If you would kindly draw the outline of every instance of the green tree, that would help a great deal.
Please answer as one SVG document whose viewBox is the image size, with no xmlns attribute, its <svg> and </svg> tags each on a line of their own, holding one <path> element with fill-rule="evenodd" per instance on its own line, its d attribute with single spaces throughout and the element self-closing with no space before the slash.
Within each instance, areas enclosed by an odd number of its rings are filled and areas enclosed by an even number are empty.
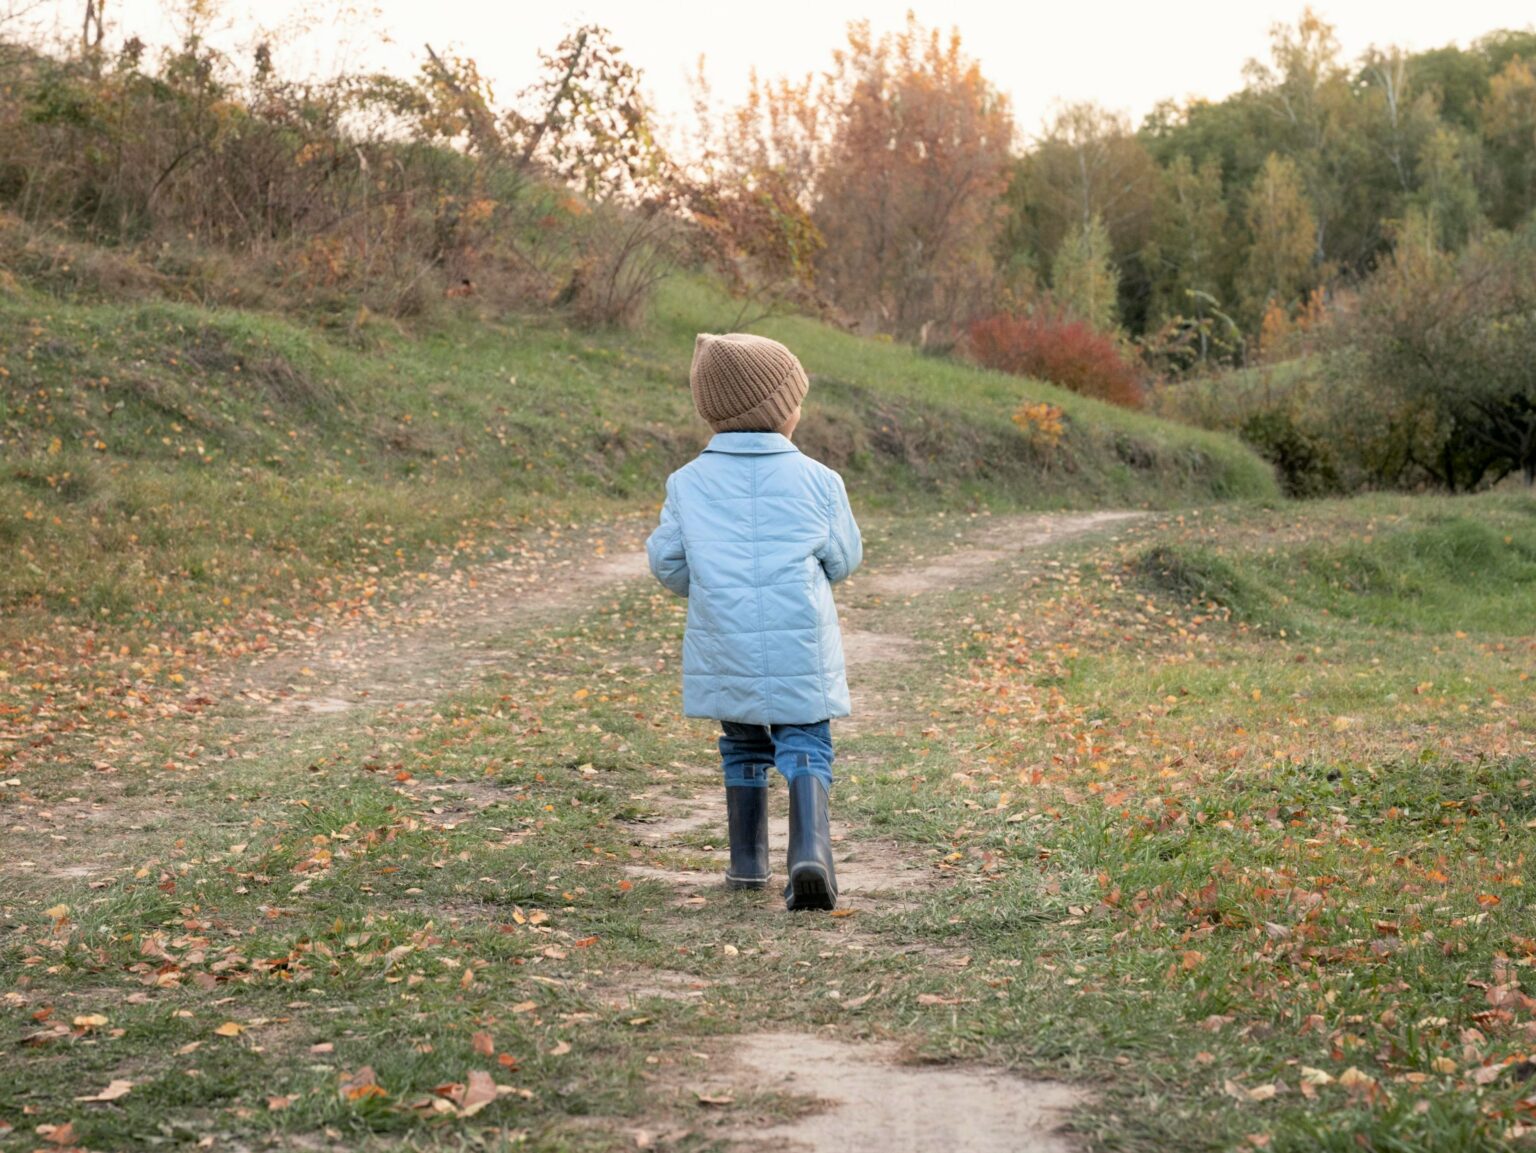
<svg viewBox="0 0 1536 1153">
<path fill-rule="evenodd" d="M 1416 173 L 1416 190 L 1409 199 L 1409 207 L 1421 213 L 1433 226 L 1438 244 L 1449 251 L 1462 248 L 1480 228 L 1483 216 L 1475 178 L 1478 139 L 1444 124 L 1436 129 L 1420 153 Z"/>
<path fill-rule="evenodd" d="M 1138 328 L 1146 312 L 1150 281 L 1144 266 L 1145 250 L 1156 230 L 1160 176 L 1155 160 L 1122 115 L 1111 113 L 1089 102 L 1062 107 L 1041 138 L 1018 162 L 1009 194 L 1008 219 L 1002 239 L 1006 261 L 1031 263 L 1054 284 L 1053 259 L 1069 239 L 1081 235 L 1097 217 L 1108 236 L 1112 257 L 1123 273 L 1119 311 Z"/>
<path fill-rule="evenodd" d="M 1251 328 L 1256 328 L 1271 301 L 1287 308 L 1316 281 L 1315 240 L 1317 226 L 1295 163 L 1288 158 L 1271 153 L 1248 195 L 1247 218 L 1251 239 L 1239 285 L 1245 318 Z"/>
<path fill-rule="evenodd" d="M 1481 107 L 1481 125 L 1491 164 L 1490 217 L 1495 225 L 1502 228 L 1516 228 L 1536 206 L 1536 71 L 1529 62 L 1517 56 L 1513 58 L 1491 79 L 1489 92 Z"/>
<path fill-rule="evenodd" d="M 1192 310 L 1199 316 L 1205 311 L 1207 299 L 1225 299 L 1230 283 L 1230 245 L 1227 238 L 1228 211 L 1219 162 L 1210 159 L 1196 169 L 1188 155 L 1178 155 L 1162 175 L 1162 208 L 1158 215 L 1159 227 L 1147 252 L 1154 293 L 1150 327 L 1157 327 Z"/>
<path fill-rule="evenodd" d="M 1108 231 L 1101 219 L 1095 213 L 1080 227 L 1063 238 L 1053 257 L 1050 282 L 1053 299 L 1067 313 L 1088 323 L 1098 330 L 1107 332 L 1117 328 L 1117 299 L 1119 284 L 1119 273 L 1112 258 L 1112 247 Z"/>
</svg>

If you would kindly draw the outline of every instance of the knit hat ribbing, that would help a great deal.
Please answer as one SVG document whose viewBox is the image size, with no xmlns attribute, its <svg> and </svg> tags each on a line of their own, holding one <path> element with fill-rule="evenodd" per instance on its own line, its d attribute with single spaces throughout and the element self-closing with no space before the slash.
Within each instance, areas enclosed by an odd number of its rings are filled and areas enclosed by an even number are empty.
<svg viewBox="0 0 1536 1153">
<path fill-rule="evenodd" d="M 698 334 L 690 374 L 690 386 L 696 410 L 715 431 L 773 431 L 787 421 L 808 391 L 809 381 L 798 359 L 782 343 L 751 334 L 736 333 L 720 335 Z"/>
</svg>

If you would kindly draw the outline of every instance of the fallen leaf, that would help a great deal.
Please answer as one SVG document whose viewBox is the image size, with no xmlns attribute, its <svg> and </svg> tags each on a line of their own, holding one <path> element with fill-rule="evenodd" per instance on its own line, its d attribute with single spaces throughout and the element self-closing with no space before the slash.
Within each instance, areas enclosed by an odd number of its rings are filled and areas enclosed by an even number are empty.
<svg viewBox="0 0 1536 1153">
<path fill-rule="evenodd" d="M 537 1002 L 531 1000 L 527 1000 L 516 1004 L 511 1007 L 512 1013 L 525 1013 L 530 1012 L 537 1008 Z"/>
<path fill-rule="evenodd" d="M 1472 1080 L 1479 1085 L 1488 1085 L 1499 1079 L 1505 1072 L 1506 1066 L 1502 1064 L 1481 1066 L 1472 1073 Z"/>
<path fill-rule="evenodd" d="M 329 1054 L 334 1052 L 334 1044 L 329 1042 L 323 1042 L 312 1045 L 309 1050 L 313 1054 Z"/>
<path fill-rule="evenodd" d="M 96 1094 L 76 1097 L 73 1099 L 78 1102 L 109 1102 L 125 1096 L 133 1088 L 134 1082 L 127 1080 L 112 1079 L 106 1088 Z"/>
<path fill-rule="evenodd" d="M 371 1066 L 364 1066 L 351 1075 L 342 1075 L 339 1085 L 339 1092 L 346 1100 L 355 1101 L 374 1096 L 384 1097 L 389 1094 L 377 1083 L 376 1073 Z"/>
<path fill-rule="evenodd" d="M 497 1099 L 498 1093 L 494 1080 L 488 1073 L 480 1070 L 471 1070 L 468 1075 L 468 1082 L 458 1103 L 460 1107 L 460 1115 L 466 1117 L 472 1116 Z"/>
<path fill-rule="evenodd" d="M 549 1050 L 549 1055 L 554 1056 L 562 1056 L 570 1052 L 572 1047 L 568 1041 L 562 1040 Z"/>
<path fill-rule="evenodd" d="M 1338 1083 L 1352 1092 L 1367 1092 L 1374 1088 L 1376 1084 L 1375 1079 L 1356 1067 L 1351 1066 L 1338 1076 Z"/>
<path fill-rule="evenodd" d="M 472 1048 L 480 1056 L 489 1057 L 495 1054 L 495 1043 L 490 1034 L 482 1031 L 472 1034 Z"/>
<path fill-rule="evenodd" d="M 62 920 L 68 916 L 70 909 L 67 904 L 58 904 L 45 910 L 44 915 L 55 921 Z"/>
<path fill-rule="evenodd" d="M 227 1037 L 236 1037 L 240 1035 L 245 1031 L 242 1025 L 233 1021 L 225 1021 L 212 1031 L 217 1035 Z"/>
<path fill-rule="evenodd" d="M 108 1024 L 110 1018 L 101 1014 L 91 1014 L 73 1017 L 73 1025 L 78 1028 L 87 1029 L 99 1028 Z"/>
<path fill-rule="evenodd" d="M 716 1094 L 708 1094 L 696 1091 L 696 1098 L 701 1104 L 723 1106 L 734 1104 L 735 1099 L 732 1095 Z"/>
<path fill-rule="evenodd" d="M 60 1126 L 42 1125 L 38 1126 L 36 1132 L 47 1142 L 61 1146 L 75 1145 L 75 1136 L 72 1122 L 67 1122 Z"/>
<path fill-rule="evenodd" d="M 269 1110 L 274 1112 L 288 1108 L 297 1098 L 291 1095 L 285 1096 L 269 1096 L 267 1099 L 267 1106 Z"/>
</svg>

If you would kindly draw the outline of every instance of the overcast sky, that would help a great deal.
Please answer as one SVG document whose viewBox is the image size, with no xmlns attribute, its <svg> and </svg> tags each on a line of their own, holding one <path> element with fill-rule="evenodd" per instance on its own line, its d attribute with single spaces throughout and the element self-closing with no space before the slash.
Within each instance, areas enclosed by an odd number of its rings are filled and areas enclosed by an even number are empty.
<svg viewBox="0 0 1536 1153">
<path fill-rule="evenodd" d="M 1279 0 L 1181 0 L 1178 4 L 1091 0 L 1012 3 L 989 0 L 901 3 L 837 0 L 778 0 L 748 5 L 721 0 L 648 3 L 625 0 L 530 3 L 524 0 L 353 0 L 362 16 L 336 18 L 346 3 L 317 4 L 314 0 L 223 0 L 218 6 L 234 26 L 216 39 L 230 46 L 245 39 L 256 22 L 269 28 L 307 19 L 315 28 L 278 55 L 279 66 L 318 70 L 363 64 L 413 72 L 427 43 L 474 57 L 504 100 L 533 79 L 539 48 L 549 49 L 575 24 L 592 21 L 608 26 L 632 62 L 642 68 L 654 105 L 664 117 L 685 118 L 691 107 L 686 79 L 702 53 L 717 100 L 733 103 L 743 93 L 752 67 L 764 76 L 799 75 L 826 67 L 850 20 L 868 18 L 876 30 L 899 28 L 909 7 L 924 25 L 956 26 L 987 78 L 1011 97 L 1017 122 L 1025 133 L 1036 131 L 1057 101 L 1092 100 L 1140 120 L 1160 99 L 1196 96 L 1218 100 L 1241 86 L 1244 61 L 1265 53 L 1270 25 L 1295 21 L 1303 5 Z M 1449 4 L 1398 0 L 1324 0 L 1313 7 L 1335 27 L 1347 59 L 1374 44 L 1420 49 L 1470 41 L 1496 28 L 1529 28 L 1536 13 L 1530 0 L 1458 0 Z M 166 14 L 180 6 L 163 0 L 107 0 L 110 46 L 134 31 L 153 44 L 164 42 L 172 25 Z M 85 0 L 51 0 L 44 7 L 74 31 Z"/>
</svg>

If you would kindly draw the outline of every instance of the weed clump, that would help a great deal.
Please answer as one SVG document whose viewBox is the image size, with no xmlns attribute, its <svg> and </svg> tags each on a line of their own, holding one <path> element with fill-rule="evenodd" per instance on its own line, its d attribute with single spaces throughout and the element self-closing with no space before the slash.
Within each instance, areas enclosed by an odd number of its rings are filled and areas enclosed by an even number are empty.
<svg viewBox="0 0 1536 1153">
<path fill-rule="evenodd" d="M 1240 572 L 1224 559 L 1203 550 L 1160 544 L 1141 553 L 1132 563 L 1132 570 L 1142 582 L 1181 601 L 1224 610 L 1235 620 L 1274 633 L 1293 633 L 1296 625 L 1282 608 L 1283 599 L 1261 582 Z"/>
</svg>

